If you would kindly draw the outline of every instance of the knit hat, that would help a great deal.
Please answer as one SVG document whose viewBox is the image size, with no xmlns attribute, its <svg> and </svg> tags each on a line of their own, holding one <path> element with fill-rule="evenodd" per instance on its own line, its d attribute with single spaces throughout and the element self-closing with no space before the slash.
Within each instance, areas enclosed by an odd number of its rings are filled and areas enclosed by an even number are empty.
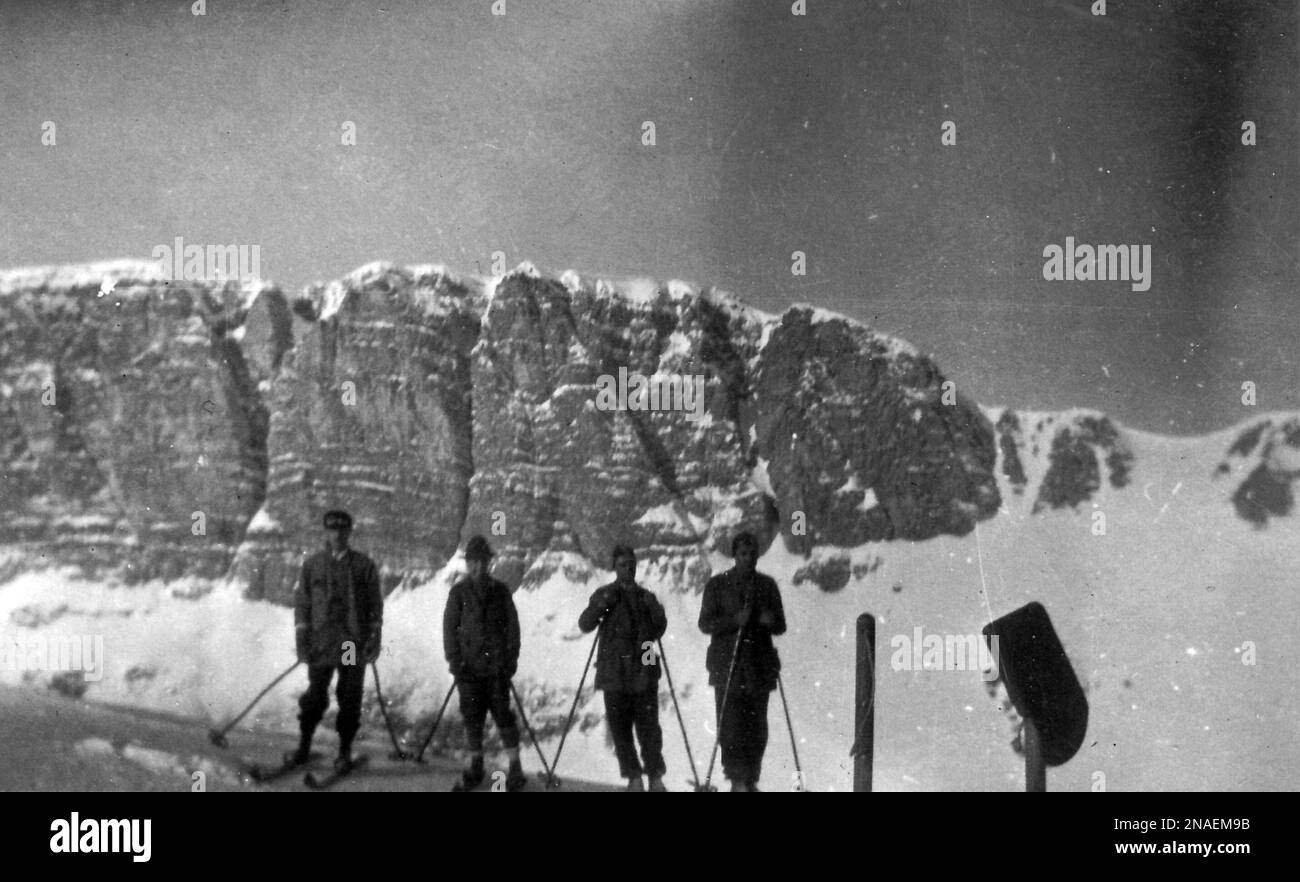
<svg viewBox="0 0 1300 882">
<path fill-rule="evenodd" d="M 348 512 L 340 510 L 332 510 L 325 513 L 324 518 L 324 529 L 351 529 L 353 525 L 352 517 Z"/>
<path fill-rule="evenodd" d="M 475 535 L 469 539 L 466 546 L 465 555 L 465 560 L 489 560 L 494 554 L 485 538 L 479 535 Z"/>
</svg>

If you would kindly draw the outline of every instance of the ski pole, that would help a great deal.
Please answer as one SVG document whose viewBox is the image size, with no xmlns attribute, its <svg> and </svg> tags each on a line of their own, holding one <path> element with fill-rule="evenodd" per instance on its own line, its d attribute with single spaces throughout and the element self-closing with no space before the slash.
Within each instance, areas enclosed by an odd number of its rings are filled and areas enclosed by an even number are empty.
<svg viewBox="0 0 1300 882">
<path fill-rule="evenodd" d="M 417 764 L 426 762 L 422 758 L 425 751 L 431 742 L 438 728 L 452 695 L 456 691 L 459 682 L 458 678 L 453 678 L 453 682 L 447 691 L 444 701 L 434 721 L 433 726 L 421 746 L 414 760 Z"/>
<path fill-rule="evenodd" d="M 778 670 L 778 685 L 779 689 L 788 730 L 790 736 L 799 790 L 805 792 L 805 787 L 797 751 L 796 741 L 783 685 L 783 681 Z"/>
<path fill-rule="evenodd" d="M 520 696 L 512 681 L 510 681 L 510 687 L 519 708 L 520 716 L 545 770 L 548 789 L 559 785 L 555 783 L 555 778 L 552 767 L 548 766 L 537 739 L 525 712 Z"/>
<path fill-rule="evenodd" d="M 296 661 L 285 670 L 260 692 L 256 696 L 249 705 L 224 727 L 220 730 L 214 729 L 209 730 L 209 739 L 212 744 L 221 748 L 226 748 L 230 745 L 224 735 L 249 713 L 252 709 L 269 691 L 298 667 L 301 662 Z"/>
<path fill-rule="evenodd" d="M 743 633 L 743 627 L 737 631 L 735 643 L 724 687 L 722 701 L 717 716 L 715 740 L 705 780 L 699 792 L 711 792 L 711 777 L 720 741 L 722 723 L 725 713 L 727 700 Z"/>
<path fill-rule="evenodd" d="M 371 667 L 374 677 L 378 701 L 394 750 L 390 757 L 398 761 L 408 759 L 410 755 L 400 747 L 388 713 L 386 707 L 386 703 L 383 697 L 379 674 L 376 662 L 371 662 Z"/>
<path fill-rule="evenodd" d="M 697 770 L 694 763 L 686 728 L 680 710 L 675 693 L 668 665 L 661 638 L 658 642 L 659 646 L 659 654 L 664 666 L 664 670 L 675 710 L 680 726 L 694 781 L 695 788 L 698 792 L 700 784 Z"/>
<path fill-rule="evenodd" d="M 569 714 L 565 724 L 557 751 L 552 764 L 553 769 L 558 769 L 558 762 L 580 698 L 586 675 L 590 665 L 603 628 L 604 620 L 602 619 L 592 643 Z"/>
</svg>

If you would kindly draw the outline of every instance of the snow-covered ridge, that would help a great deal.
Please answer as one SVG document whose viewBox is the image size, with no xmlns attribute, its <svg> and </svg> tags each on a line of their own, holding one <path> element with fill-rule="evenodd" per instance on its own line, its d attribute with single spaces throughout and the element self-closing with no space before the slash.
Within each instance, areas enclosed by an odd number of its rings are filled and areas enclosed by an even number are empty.
<svg viewBox="0 0 1300 882">
<path fill-rule="evenodd" d="M 37 288 L 52 289 L 93 287 L 98 288 L 106 278 L 118 283 L 163 281 L 167 277 L 158 261 L 130 259 L 113 259 L 79 264 L 31 266 L 0 270 L 0 295 L 9 295 L 19 291 Z"/>
<path fill-rule="evenodd" d="M 752 328 L 757 340 L 755 358 L 764 350 L 773 332 L 793 312 L 811 312 L 812 323 L 843 322 L 847 327 L 869 335 L 887 359 L 900 356 L 921 357 L 919 350 L 904 339 L 879 332 L 860 320 L 804 303 L 793 304 L 781 314 L 770 313 L 752 306 L 730 291 L 674 278 L 663 282 L 648 277 L 605 274 L 582 274 L 570 268 L 552 276 L 526 260 L 504 274 L 488 276 L 455 273 L 442 264 L 426 264 L 403 266 L 375 260 L 350 272 L 339 279 L 309 286 L 308 290 L 321 304 L 320 318 L 332 316 L 351 292 L 367 289 L 386 275 L 422 287 L 426 285 L 442 290 L 467 292 L 475 302 L 483 304 L 482 322 L 490 322 L 489 310 L 502 283 L 513 277 L 534 280 L 551 277 L 570 293 L 619 300 L 632 309 L 649 309 L 660 303 L 684 306 L 693 300 L 701 301 L 736 318 L 741 326 Z"/>
<path fill-rule="evenodd" d="M 857 319 L 807 304 L 794 304 L 780 315 L 758 309 L 727 290 L 673 278 L 662 282 L 647 277 L 595 274 L 585 277 L 570 268 L 554 277 L 571 292 L 587 291 L 601 297 L 618 298 L 634 308 L 651 306 L 662 297 L 679 304 L 697 298 L 738 317 L 743 324 L 756 327 L 760 353 L 776 327 L 791 310 L 811 310 L 814 323 L 841 321 L 852 327 L 869 331 L 891 356 L 899 354 L 919 356 L 917 349 L 905 340 L 880 333 Z M 337 278 L 308 284 L 298 296 L 316 300 L 319 320 L 335 316 L 350 293 L 371 287 L 386 277 L 417 288 L 417 292 L 429 289 L 465 292 L 489 305 L 500 283 L 511 276 L 539 279 L 546 275 L 533 263 L 525 260 L 503 275 L 487 276 L 456 272 L 443 263 L 401 265 L 378 259 L 362 265 Z M 0 296 L 34 288 L 53 289 L 99 287 L 107 279 L 127 290 L 132 283 L 153 283 L 167 281 L 167 274 L 158 261 L 126 258 L 85 263 L 21 267 L 0 271 Z M 259 279 L 246 279 L 239 282 L 247 307 L 263 289 L 275 286 L 273 282 Z"/>
<path fill-rule="evenodd" d="M 244 277 L 225 281 L 173 279 L 169 271 L 158 261 L 134 259 L 115 259 L 81 264 L 34 266 L 0 270 L 0 297 L 10 297 L 25 291 L 46 291 L 56 295 L 69 290 L 85 290 L 90 297 L 110 297 L 116 302 L 152 296 L 157 285 L 176 285 L 178 289 L 201 287 L 226 290 L 239 290 L 241 308 L 249 309 L 259 295 L 276 287 L 272 282 L 256 277 Z"/>
<path fill-rule="evenodd" d="M 1156 463 L 1176 463 L 1183 478 L 1165 491 L 1181 493 L 1198 484 L 1212 491 L 1214 507 L 1228 504 L 1243 519 L 1261 527 L 1292 510 L 1291 482 L 1300 478 L 1300 415 L 1282 412 L 1263 413 L 1214 432 L 1192 437 L 1172 437 L 1126 427 L 1096 409 L 1074 408 L 1057 412 L 981 406 L 981 411 L 995 428 L 997 447 L 996 473 L 1005 511 L 1027 516 L 1058 508 L 1075 508 L 1087 500 L 1095 510 L 1117 493 L 1138 492 L 1149 500 L 1152 486 L 1141 478 Z"/>
</svg>

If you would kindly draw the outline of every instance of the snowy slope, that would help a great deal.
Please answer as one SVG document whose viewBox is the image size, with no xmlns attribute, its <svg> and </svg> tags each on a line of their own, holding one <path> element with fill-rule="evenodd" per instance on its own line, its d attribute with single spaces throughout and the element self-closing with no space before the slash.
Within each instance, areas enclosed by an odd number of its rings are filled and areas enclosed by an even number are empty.
<svg viewBox="0 0 1300 882">
<path fill-rule="evenodd" d="M 1013 726 L 990 695 L 978 671 L 894 670 L 891 639 L 914 634 L 977 634 L 986 622 L 1034 599 L 1046 606 L 1092 705 L 1088 736 L 1074 760 L 1049 774 L 1049 788 L 1237 790 L 1300 788 L 1300 710 L 1294 629 L 1300 609 L 1291 577 L 1300 567 L 1300 535 L 1294 517 L 1275 517 L 1260 529 L 1238 516 L 1229 498 L 1254 460 L 1232 457 L 1233 474 L 1213 476 L 1241 429 L 1195 439 L 1176 440 L 1124 430 L 1134 461 L 1127 487 L 1103 485 L 1088 504 L 1031 514 L 1035 476 L 1044 468 L 1023 450 L 1031 483 L 1020 496 L 1002 486 L 1003 510 L 967 537 L 873 544 L 842 551 L 856 563 L 876 562 L 833 595 L 793 576 L 806 562 L 775 544 L 759 563 L 782 586 L 790 632 L 777 640 L 808 788 L 837 791 L 851 787 L 854 620 L 865 611 L 878 617 L 875 788 L 882 790 L 1013 790 L 1022 786 L 1022 762 L 1010 747 Z M 292 625 L 288 609 L 240 599 L 237 586 L 189 581 L 121 588 L 89 583 L 59 571 L 23 574 L 0 586 L 0 622 L 24 624 L 23 635 L 103 634 L 105 651 L 104 679 L 88 685 L 87 697 L 215 719 L 225 718 L 292 659 Z M 551 562 L 548 579 L 515 595 L 524 632 L 519 682 L 536 726 L 554 733 L 570 702 L 592 639 L 578 633 L 575 622 L 590 592 L 610 577 L 575 560 Z M 389 597 L 382 669 L 386 694 L 412 716 L 435 711 L 448 681 L 441 657 L 440 618 L 450 580 L 463 566 L 457 557 L 431 581 Z M 664 641 L 701 775 L 712 743 L 712 705 L 703 665 L 706 638 L 695 629 L 699 597 L 679 591 L 673 575 L 643 566 L 640 577 L 665 603 L 671 625 Z M 613 783 L 618 771 L 602 724 L 569 735 L 559 773 Z M 788 789 L 795 772 L 777 696 L 773 696 L 765 789 Z M 301 678 L 290 679 L 268 699 L 254 723 L 292 730 Z M 663 720 L 671 782 L 688 777 L 685 754 L 665 690 Z M 583 704 L 583 714 L 600 714 L 600 696 Z M 22 682 L 22 672 L 0 671 L 4 683 Z M 1105 534 L 1095 535 L 1096 511 L 1105 515 Z"/>
</svg>

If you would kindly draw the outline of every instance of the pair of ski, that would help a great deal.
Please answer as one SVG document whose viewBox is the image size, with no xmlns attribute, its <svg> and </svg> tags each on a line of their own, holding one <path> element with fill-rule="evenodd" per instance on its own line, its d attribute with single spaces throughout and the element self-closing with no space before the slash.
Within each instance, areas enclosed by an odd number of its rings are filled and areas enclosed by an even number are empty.
<svg viewBox="0 0 1300 882">
<path fill-rule="evenodd" d="M 325 790 L 368 765 L 369 757 L 363 754 L 354 758 L 350 766 L 344 769 L 336 769 L 322 777 L 318 777 L 313 771 L 307 771 L 303 778 L 304 787 L 314 790 Z M 318 752 L 312 751 L 306 764 L 290 761 L 283 762 L 280 766 L 268 769 L 256 764 L 247 767 L 247 773 L 252 780 L 259 784 L 268 784 L 298 771 L 321 756 Z"/>
</svg>

